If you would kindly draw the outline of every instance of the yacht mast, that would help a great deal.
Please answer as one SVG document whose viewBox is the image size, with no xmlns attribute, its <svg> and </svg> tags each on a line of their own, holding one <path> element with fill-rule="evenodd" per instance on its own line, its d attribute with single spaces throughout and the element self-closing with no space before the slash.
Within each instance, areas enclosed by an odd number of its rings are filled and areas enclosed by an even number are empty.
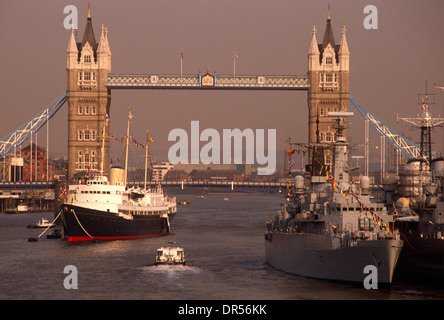
<svg viewBox="0 0 444 320">
<path fill-rule="evenodd" d="M 127 183 L 128 163 L 128 152 L 129 142 L 130 122 L 132 118 L 131 109 L 130 104 L 128 107 L 128 120 L 127 124 L 126 145 L 125 166 L 124 179 L 124 184 L 126 187 Z"/>
<path fill-rule="evenodd" d="M 145 178 L 144 187 L 146 191 L 147 177 L 147 173 L 148 159 L 149 153 L 148 155 L 149 146 L 149 142 L 153 142 L 153 140 L 149 135 L 149 130 L 147 127 L 147 139 L 145 149 Z"/>
<path fill-rule="evenodd" d="M 102 133 L 102 138 L 101 136 L 102 142 L 101 155 L 100 172 L 101 177 L 103 177 L 104 171 L 104 161 L 105 147 L 105 143 L 106 135 L 105 137 L 106 131 L 107 117 L 106 115 L 106 119 L 105 117 Z"/>
<path fill-rule="evenodd" d="M 144 188 L 146 191 L 147 179 L 147 167 L 148 151 L 148 145 L 149 133 L 148 135 L 149 129 L 147 129 L 147 140 L 145 150 L 145 171 L 144 184 Z"/>
</svg>

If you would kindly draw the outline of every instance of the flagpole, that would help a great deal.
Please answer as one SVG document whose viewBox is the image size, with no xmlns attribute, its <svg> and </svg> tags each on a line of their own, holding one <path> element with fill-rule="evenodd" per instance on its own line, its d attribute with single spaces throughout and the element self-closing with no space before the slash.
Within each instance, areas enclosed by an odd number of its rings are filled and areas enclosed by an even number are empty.
<svg viewBox="0 0 444 320">
<path fill-rule="evenodd" d="M 144 188 L 146 191 L 147 179 L 147 167 L 148 151 L 148 140 L 149 134 L 148 136 L 149 129 L 147 129 L 147 140 L 145 150 L 146 151 L 145 158 L 145 171 L 144 184 Z"/>
<path fill-rule="evenodd" d="M 49 118 L 48 116 L 49 112 L 49 108 L 47 109 L 46 120 L 46 148 L 47 146 L 46 155 L 46 160 L 47 164 L 46 165 L 47 169 L 46 176 L 46 181 L 49 181 L 49 168 L 50 170 L 49 163 Z M 43 178 L 42 179 L 43 181 Z"/>
<path fill-rule="evenodd" d="M 237 56 L 235 52 L 234 57 L 233 72 L 233 78 L 235 78 L 235 77 L 236 71 L 235 73 L 236 65 L 236 60 Z"/>
<path fill-rule="evenodd" d="M 183 59 L 184 55 L 182 51 L 181 54 L 181 79 L 183 75 Z"/>
</svg>

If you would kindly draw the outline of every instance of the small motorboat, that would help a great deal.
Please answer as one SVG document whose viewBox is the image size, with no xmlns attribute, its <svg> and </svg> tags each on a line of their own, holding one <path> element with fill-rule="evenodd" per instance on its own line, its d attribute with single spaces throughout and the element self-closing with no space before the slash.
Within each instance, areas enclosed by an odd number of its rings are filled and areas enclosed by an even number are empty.
<svg viewBox="0 0 444 320">
<path fill-rule="evenodd" d="M 61 230 L 59 229 L 55 229 L 52 233 L 47 235 L 47 239 L 60 239 L 62 236 Z"/>
<path fill-rule="evenodd" d="M 184 249 L 176 246 L 175 242 L 169 242 L 166 248 L 162 247 L 158 249 L 157 250 L 157 254 L 156 258 L 155 265 L 185 265 L 186 261 L 184 253 Z"/>
<path fill-rule="evenodd" d="M 51 228 L 55 226 L 55 224 L 49 222 L 47 219 L 43 218 L 36 223 L 37 224 L 33 224 L 26 226 L 29 228 L 46 228 L 51 227 Z"/>
</svg>

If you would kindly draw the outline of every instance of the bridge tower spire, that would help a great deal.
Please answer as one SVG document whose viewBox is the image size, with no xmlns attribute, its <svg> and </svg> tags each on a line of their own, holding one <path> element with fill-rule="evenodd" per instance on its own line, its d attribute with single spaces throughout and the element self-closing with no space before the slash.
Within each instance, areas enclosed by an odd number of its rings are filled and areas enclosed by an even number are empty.
<svg viewBox="0 0 444 320">
<path fill-rule="evenodd" d="M 342 29 L 341 41 L 339 45 L 335 44 L 331 19 L 330 8 L 329 8 L 323 40 L 321 44 L 317 44 L 316 35 L 316 28 L 314 27 L 312 31 L 313 35 L 308 54 L 308 79 L 310 86 L 308 91 L 309 137 L 309 143 L 316 143 L 317 141 L 327 143 L 333 143 L 335 140 L 335 128 L 334 119 L 328 116 L 328 112 L 337 111 L 347 111 L 349 98 L 349 58 L 350 54 L 345 36 L 346 28 Z M 333 146 L 324 150 L 324 159 L 316 159 L 324 164 L 325 169 L 333 164 L 334 152 Z M 347 134 L 345 129 L 343 133 L 346 138 Z M 316 121 L 319 117 L 318 129 Z"/>
<path fill-rule="evenodd" d="M 67 50 L 67 90 L 68 112 L 68 180 L 72 179 L 75 174 L 83 171 L 98 172 L 102 160 L 100 155 L 104 154 L 104 171 L 106 175 L 109 171 L 109 139 L 105 141 L 103 154 L 101 150 L 102 144 L 100 140 L 104 132 L 110 131 L 103 126 L 109 126 L 105 117 L 109 114 L 111 95 L 106 86 L 107 77 L 111 70 L 111 54 L 107 34 L 107 29 L 103 27 L 99 43 L 96 42 L 93 27 L 90 8 L 89 9 L 84 34 L 81 42 L 77 42 L 74 30 L 72 30 Z"/>
</svg>

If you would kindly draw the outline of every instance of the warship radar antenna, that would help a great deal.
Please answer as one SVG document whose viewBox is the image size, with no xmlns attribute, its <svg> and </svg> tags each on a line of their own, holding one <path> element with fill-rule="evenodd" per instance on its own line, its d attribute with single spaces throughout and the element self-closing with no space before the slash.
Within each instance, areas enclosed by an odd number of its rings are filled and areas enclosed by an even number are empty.
<svg viewBox="0 0 444 320">
<path fill-rule="evenodd" d="M 353 117 L 355 113 L 351 112 L 328 112 L 327 115 L 331 117 L 335 117 L 337 122 L 337 134 L 336 132 L 338 142 L 346 142 L 345 136 L 343 135 L 343 131 L 346 127 L 345 119 L 343 118 L 349 117 Z"/>
<path fill-rule="evenodd" d="M 418 158 L 425 160 L 429 165 L 429 171 L 430 169 L 430 164 L 432 159 L 436 157 L 432 154 L 431 145 L 431 129 L 435 127 L 441 127 L 444 123 L 444 118 L 439 117 L 437 118 L 432 118 L 431 112 L 429 110 L 429 104 L 434 104 L 434 99 L 429 100 L 429 98 L 434 98 L 434 94 L 430 95 L 427 92 L 427 83 L 426 86 L 426 94 L 418 94 L 418 102 L 422 107 L 422 111 L 421 115 L 418 114 L 416 118 L 401 118 L 397 117 L 397 121 L 402 120 L 413 125 L 413 127 L 420 128 L 421 133 L 420 136 L 420 157 Z"/>
</svg>

